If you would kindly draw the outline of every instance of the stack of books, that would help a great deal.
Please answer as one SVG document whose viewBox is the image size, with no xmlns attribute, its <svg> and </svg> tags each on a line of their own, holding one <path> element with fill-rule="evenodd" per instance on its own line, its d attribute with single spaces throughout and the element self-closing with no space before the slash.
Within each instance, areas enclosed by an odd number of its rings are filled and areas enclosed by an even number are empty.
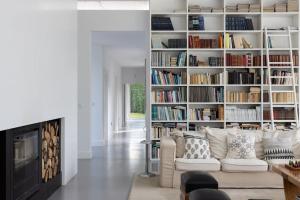
<svg viewBox="0 0 300 200">
<path fill-rule="evenodd" d="M 173 107 L 169 106 L 157 106 L 153 105 L 152 108 L 152 120 L 170 121 L 175 120 L 186 120 L 186 107 L 182 106 L 177 106 Z"/>
<path fill-rule="evenodd" d="M 246 121 L 259 121 L 261 117 L 260 118 L 261 111 L 260 106 L 256 106 L 255 108 L 245 109 L 247 108 L 239 108 L 235 106 L 227 106 L 225 110 L 226 114 L 226 120 L 229 121 L 243 122 Z"/>
<path fill-rule="evenodd" d="M 230 102 L 260 102 L 260 88 L 258 87 L 251 87 L 250 90 L 250 92 L 244 91 L 227 91 L 226 96 L 227 101 Z"/>
<path fill-rule="evenodd" d="M 261 11 L 261 7 L 260 4 L 250 4 L 249 8 L 249 12 L 260 12 Z"/>
<path fill-rule="evenodd" d="M 188 21 L 189 30 L 205 30 L 204 19 L 204 17 L 202 16 L 189 16 L 189 23 Z"/>
<path fill-rule="evenodd" d="M 270 62 L 287 62 L 289 61 L 289 57 L 291 56 L 287 55 L 279 55 L 274 54 L 269 56 Z M 299 58 L 298 54 L 293 54 L 293 62 L 294 66 L 299 66 Z M 265 56 L 264 54 L 263 59 L 263 65 L 266 66 L 267 66 L 266 54 Z M 276 64 L 276 66 L 287 66 L 287 64 Z"/>
<path fill-rule="evenodd" d="M 197 56 L 193 55 L 190 55 L 189 58 L 189 66 L 223 66 L 224 61 L 223 57 L 208 57 L 208 62 L 206 61 L 202 61 L 198 60 Z"/>
<path fill-rule="evenodd" d="M 196 74 L 191 74 L 190 77 L 190 84 L 223 84 L 224 82 L 224 72 L 220 73 L 214 74 L 207 73 L 203 74 L 202 73 Z"/>
<path fill-rule="evenodd" d="M 226 65 L 229 66 L 253 66 L 252 64 L 253 59 L 253 55 L 250 53 L 243 55 L 237 55 L 229 54 L 230 53 L 226 54 Z"/>
<path fill-rule="evenodd" d="M 186 39 L 168 39 L 168 44 L 167 48 L 186 48 L 187 46 L 187 44 Z"/>
<path fill-rule="evenodd" d="M 240 12 L 248 12 L 249 10 L 249 4 L 238 4 L 237 7 L 237 11 Z"/>
<path fill-rule="evenodd" d="M 174 30 L 174 28 L 171 21 L 170 17 L 152 17 L 152 30 Z"/>
<path fill-rule="evenodd" d="M 174 67 L 178 66 L 178 67 L 182 66 L 186 66 L 186 52 L 179 52 L 177 55 L 171 54 L 167 52 L 160 52 L 154 51 L 156 52 L 152 52 L 151 56 L 151 64 L 152 66 L 167 67 Z"/>
<path fill-rule="evenodd" d="M 225 36 L 224 40 L 225 48 L 253 48 L 252 44 L 243 37 L 239 35 L 237 35 L 226 33 Z"/>
<path fill-rule="evenodd" d="M 194 36 L 190 35 L 189 38 L 189 48 L 218 48 L 219 46 L 217 42 L 217 39 L 200 39 L 200 36 Z"/>
<path fill-rule="evenodd" d="M 179 87 L 181 88 L 170 90 L 159 90 L 151 91 L 151 94 L 152 102 L 159 103 L 175 103 L 186 102 L 186 88 L 184 87 Z"/>
<path fill-rule="evenodd" d="M 224 88 L 222 87 L 190 87 L 190 99 L 189 97 L 190 102 L 224 102 Z"/>
<path fill-rule="evenodd" d="M 156 142 L 152 144 L 152 159 L 160 159 L 160 142 Z"/>
<path fill-rule="evenodd" d="M 273 111 L 274 120 L 294 120 L 295 118 L 294 109 L 292 108 L 274 108 Z M 268 120 L 272 119 L 270 117 L 270 111 L 268 110 L 264 110 L 263 114 L 264 120 Z"/>
<path fill-rule="evenodd" d="M 228 79 L 228 84 L 260 84 L 260 78 L 258 74 L 251 72 L 238 72 L 234 71 L 232 72 L 227 72 L 228 76 L 227 81 Z"/>
<path fill-rule="evenodd" d="M 254 28 L 253 23 L 251 18 L 249 18 L 238 16 L 226 16 L 226 30 L 254 30 Z"/>
<path fill-rule="evenodd" d="M 237 6 L 235 5 L 227 5 L 226 8 L 226 12 L 236 12 L 237 10 Z"/>
<path fill-rule="evenodd" d="M 273 103 L 293 103 L 294 101 L 294 96 L 292 92 L 281 92 L 283 93 L 277 92 L 279 93 L 273 93 L 272 96 Z M 265 92 L 263 97 L 263 101 L 265 102 L 269 102 L 269 93 L 267 92 Z"/>
<path fill-rule="evenodd" d="M 152 72 L 151 76 L 152 80 L 152 84 L 155 85 L 173 85 L 186 84 L 186 79 L 187 73 L 184 71 L 182 71 L 178 73 L 174 73 L 166 71 L 157 70 L 153 69 Z"/>
<path fill-rule="evenodd" d="M 271 6 L 265 6 L 263 9 L 264 12 L 274 12 L 275 10 L 275 9 L 273 5 Z"/>
<path fill-rule="evenodd" d="M 151 128 L 152 138 L 156 138 L 157 139 L 162 137 L 163 136 L 170 136 L 172 132 L 181 131 L 185 131 L 186 129 L 186 124 L 184 123 L 153 123 Z"/>
<path fill-rule="evenodd" d="M 217 108 L 191 108 L 190 110 L 189 108 L 189 112 L 190 120 L 196 121 L 195 120 L 209 121 L 212 120 L 222 120 L 221 117 L 221 115 L 219 113 L 219 109 Z"/>
<path fill-rule="evenodd" d="M 275 12 L 287 12 L 287 4 L 285 3 L 276 3 L 275 6 Z"/>
<path fill-rule="evenodd" d="M 287 11 L 290 12 L 298 12 L 298 5 L 297 0 L 288 0 L 287 5 Z"/>
<path fill-rule="evenodd" d="M 201 7 L 198 5 L 189 5 L 188 9 L 190 13 L 191 12 L 201 12 Z"/>
</svg>

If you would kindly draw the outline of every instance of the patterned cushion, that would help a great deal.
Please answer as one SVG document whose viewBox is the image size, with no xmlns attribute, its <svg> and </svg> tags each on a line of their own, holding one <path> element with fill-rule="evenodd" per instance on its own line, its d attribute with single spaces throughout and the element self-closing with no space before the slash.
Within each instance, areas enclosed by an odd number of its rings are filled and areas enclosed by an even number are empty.
<svg viewBox="0 0 300 200">
<path fill-rule="evenodd" d="M 187 138 L 185 144 L 185 152 L 183 158 L 188 159 L 209 159 L 210 157 L 210 155 L 209 144 L 207 140 L 198 138 Z"/>
<path fill-rule="evenodd" d="M 264 148 L 265 160 L 282 159 L 294 159 L 293 151 L 292 150 L 292 146 L 293 142 L 292 141 L 292 137 L 273 137 L 271 138 L 264 138 L 263 141 Z"/>
<path fill-rule="evenodd" d="M 254 159 L 256 158 L 255 147 L 255 136 L 251 135 L 243 134 L 228 134 L 227 141 L 228 148 L 227 157 L 225 158 L 232 159 Z"/>
</svg>

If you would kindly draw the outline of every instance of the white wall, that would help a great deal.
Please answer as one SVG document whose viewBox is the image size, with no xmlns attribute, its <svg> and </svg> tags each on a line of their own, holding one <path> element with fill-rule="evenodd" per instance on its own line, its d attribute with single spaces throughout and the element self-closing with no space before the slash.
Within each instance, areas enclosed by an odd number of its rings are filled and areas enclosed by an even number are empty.
<svg viewBox="0 0 300 200">
<path fill-rule="evenodd" d="M 92 73 L 91 80 L 91 100 L 92 98 L 91 111 L 92 116 L 91 119 L 91 129 L 92 135 L 91 140 L 92 146 L 100 146 L 104 144 L 103 131 L 104 130 L 103 123 L 103 114 L 102 116 L 103 110 L 103 77 L 104 65 L 103 48 L 99 45 L 93 43 L 92 46 L 92 59 L 91 57 L 92 63 L 91 61 L 92 66 L 91 73 Z"/>
<path fill-rule="evenodd" d="M 30 124 L 57 118 L 64 118 L 63 124 L 62 159 L 63 184 L 66 184 L 77 172 L 77 62 L 76 17 L 77 13 L 75 0 L 29 0 L 23 1 L 15 0 L 1 1 L 0 14 L 0 22 L 1 26 L 0 41 L 0 91 L 1 95 L 0 114 L 0 130 L 4 130 Z"/>
<path fill-rule="evenodd" d="M 146 31 L 149 29 L 148 22 L 148 11 L 78 11 L 78 50 L 79 56 L 78 60 L 79 68 L 78 72 L 79 74 L 79 85 L 78 89 L 79 97 L 78 99 L 79 103 L 79 141 L 80 139 L 79 148 L 79 158 L 91 158 L 92 156 L 91 148 L 92 128 L 91 129 L 92 124 L 91 120 L 92 116 L 91 106 L 92 102 L 91 87 L 91 51 L 92 31 Z M 108 131 L 112 131 L 114 125 L 111 120 L 104 123 L 104 130 L 102 138 L 108 139 Z M 117 77 L 107 77 L 108 71 L 104 72 L 104 77 L 114 80 Z M 104 105 L 111 100 L 107 96 Z M 108 119 L 104 116 L 104 120 L 110 120 L 110 115 Z M 110 67 L 105 64 L 105 68 L 107 69 Z M 111 114 L 104 110 L 107 115 Z M 112 127 L 107 127 L 108 123 Z M 104 89 L 106 84 L 104 81 Z M 112 84 L 109 88 L 113 88 Z M 107 89 L 103 92 L 107 92 Z M 105 105 L 104 109 L 107 109 Z"/>
</svg>

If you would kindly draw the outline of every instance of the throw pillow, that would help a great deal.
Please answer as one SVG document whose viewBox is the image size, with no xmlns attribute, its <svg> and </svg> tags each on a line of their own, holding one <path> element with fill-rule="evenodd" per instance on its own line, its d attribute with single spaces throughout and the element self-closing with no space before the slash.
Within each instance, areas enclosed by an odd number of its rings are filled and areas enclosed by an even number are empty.
<svg viewBox="0 0 300 200">
<path fill-rule="evenodd" d="M 185 152 L 183 158 L 188 159 L 208 159 L 210 158 L 210 154 L 209 145 L 208 141 L 204 139 L 194 138 L 187 138 L 185 142 Z"/>
<path fill-rule="evenodd" d="M 256 158 L 255 147 L 255 136 L 251 135 L 243 134 L 229 134 L 227 137 L 228 152 L 226 158 L 231 159 L 254 159 Z"/>
<path fill-rule="evenodd" d="M 211 153 L 213 157 L 219 159 L 223 159 L 226 157 L 227 151 L 227 136 L 230 132 L 234 133 L 238 130 L 235 128 L 226 129 L 214 128 L 210 128 L 208 127 L 206 128 L 207 138 L 209 141 Z"/>
<path fill-rule="evenodd" d="M 284 136 L 285 137 L 277 137 L 265 138 L 263 139 L 264 151 L 265 160 L 282 159 L 294 159 L 294 157 L 292 149 L 293 144 L 292 139 L 292 137 L 288 137 Z"/>
</svg>

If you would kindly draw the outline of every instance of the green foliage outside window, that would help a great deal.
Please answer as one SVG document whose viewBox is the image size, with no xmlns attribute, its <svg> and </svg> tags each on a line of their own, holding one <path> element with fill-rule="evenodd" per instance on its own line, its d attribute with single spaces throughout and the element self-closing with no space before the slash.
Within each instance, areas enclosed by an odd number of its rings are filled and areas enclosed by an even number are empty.
<svg viewBox="0 0 300 200">
<path fill-rule="evenodd" d="M 145 89 L 143 84 L 131 84 L 130 87 L 130 109 L 131 113 L 145 113 Z"/>
</svg>

